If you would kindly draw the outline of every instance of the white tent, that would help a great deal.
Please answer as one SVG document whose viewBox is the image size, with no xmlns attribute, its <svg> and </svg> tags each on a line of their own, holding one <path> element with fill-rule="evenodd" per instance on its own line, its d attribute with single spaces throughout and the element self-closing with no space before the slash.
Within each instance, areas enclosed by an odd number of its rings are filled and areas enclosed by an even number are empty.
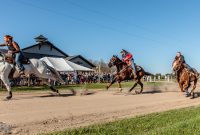
<svg viewBox="0 0 200 135">
<path fill-rule="evenodd" d="M 83 66 L 79 65 L 67 60 L 65 60 L 67 64 L 71 67 L 76 71 L 95 71 L 91 69 Z"/>
<path fill-rule="evenodd" d="M 48 65 L 54 68 L 58 71 L 63 72 L 78 71 L 94 71 L 94 70 L 81 66 L 72 62 L 68 61 L 63 58 L 48 57 L 44 57 L 40 59 L 44 61 L 48 64 Z"/>
</svg>

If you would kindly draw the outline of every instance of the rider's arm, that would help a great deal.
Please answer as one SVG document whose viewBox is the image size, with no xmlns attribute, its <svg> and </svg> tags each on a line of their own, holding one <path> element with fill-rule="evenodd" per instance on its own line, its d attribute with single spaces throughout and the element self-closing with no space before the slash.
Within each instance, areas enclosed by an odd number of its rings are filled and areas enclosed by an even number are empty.
<svg viewBox="0 0 200 135">
<path fill-rule="evenodd" d="M 185 59 L 183 55 L 181 55 L 180 60 L 181 62 L 185 63 Z"/>
<path fill-rule="evenodd" d="M 0 44 L 0 46 L 7 46 L 5 45 L 7 44 L 4 43 Z"/>
<path fill-rule="evenodd" d="M 20 49 L 19 45 L 15 42 L 13 42 L 13 46 L 16 50 L 17 51 L 12 51 L 12 53 L 17 53 L 21 50 Z"/>
</svg>

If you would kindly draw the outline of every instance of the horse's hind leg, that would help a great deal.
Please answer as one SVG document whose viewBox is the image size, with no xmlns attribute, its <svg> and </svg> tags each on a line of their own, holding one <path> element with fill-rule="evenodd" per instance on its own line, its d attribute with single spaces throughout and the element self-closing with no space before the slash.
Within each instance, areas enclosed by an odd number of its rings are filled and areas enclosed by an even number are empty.
<svg viewBox="0 0 200 135">
<path fill-rule="evenodd" d="M 49 86 L 51 90 L 52 91 L 59 94 L 59 91 L 53 87 L 54 86 L 49 83 L 51 82 L 45 81 L 47 86 Z"/>
<path fill-rule="evenodd" d="M 195 94 L 194 91 L 196 87 L 197 82 L 197 78 L 196 80 L 195 78 L 193 87 L 191 91 L 192 98 L 191 96 L 192 99 L 195 98 Z"/>
<path fill-rule="evenodd" d="M 138 81 L 138 83 L 141 87 L 141 89 L 139 93 L 140 95 L 143 91 L 143 83 L 140 81 Z"/>
</svg>

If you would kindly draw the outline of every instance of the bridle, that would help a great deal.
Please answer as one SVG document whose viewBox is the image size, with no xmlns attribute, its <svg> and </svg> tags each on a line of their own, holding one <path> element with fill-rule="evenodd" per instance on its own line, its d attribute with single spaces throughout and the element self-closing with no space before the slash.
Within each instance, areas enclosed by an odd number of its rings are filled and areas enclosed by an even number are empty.
<svg viewBox="0 0 200 135">
<path fill-rule="evenodd" d="M 180 58 L 176 60 L 173 62 L 173 66 L 174 64 L 176 61 L 177 68 L 175 70 L 174 67 L 173 68 L 174 71 L 176 72 L 180 70 L 180 68 L 181 70 L 183 66 L 182 65 L 183 63 L 182 62 L 180 63 Z M 179 63 L 177 63 L 178 61 Z"/>
</svg>

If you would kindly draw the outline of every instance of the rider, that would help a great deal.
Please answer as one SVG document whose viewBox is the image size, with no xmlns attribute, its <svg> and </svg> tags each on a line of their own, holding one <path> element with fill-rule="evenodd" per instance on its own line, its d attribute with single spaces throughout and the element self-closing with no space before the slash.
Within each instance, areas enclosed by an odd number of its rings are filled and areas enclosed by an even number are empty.
<svg viewBox="0 0 200 135">
<path fill-rule="evenodd" d="M 132 70 L 135 80 L 137 77 L 136 69 L 133 57 L 133 55 L 127 51 L 123 49 L 122 48 L 121 55 L 122 53 L 122 58 L 123 62 L 127 63 L 127 65 L 132 67 L 134 69 Z"/>
<path fill-rule="evenodd" d="M 183 64 L 183 66 L 191 72 L 195 74 L 196 76 L 197 74 L 195 70 L 194 72 L 194 69 L 189 66 L 185 61 L 185 59 L 183 55 L 182 56 L 181 52 L 177 52 L 175 59 L 175 60 L 180 59 L 180 60 Z"/>
<path fill-rule="evenodd" d="M 24 72 L 25 69 L 21 62 L 21 61 L 24 57 L 24 56 L 17 42 L 13 41 L 13 37 L 9 35 L 5 35 L 4 38 L 5 43 L 1 44 L 0 45 L 1 46 L 7 46 L 8 48 L 8 53 L 12 55 L 14 58 L 15 56 L 15 61 L 19 72 L 21 75 L 25 73 Z"/>
</svg>

